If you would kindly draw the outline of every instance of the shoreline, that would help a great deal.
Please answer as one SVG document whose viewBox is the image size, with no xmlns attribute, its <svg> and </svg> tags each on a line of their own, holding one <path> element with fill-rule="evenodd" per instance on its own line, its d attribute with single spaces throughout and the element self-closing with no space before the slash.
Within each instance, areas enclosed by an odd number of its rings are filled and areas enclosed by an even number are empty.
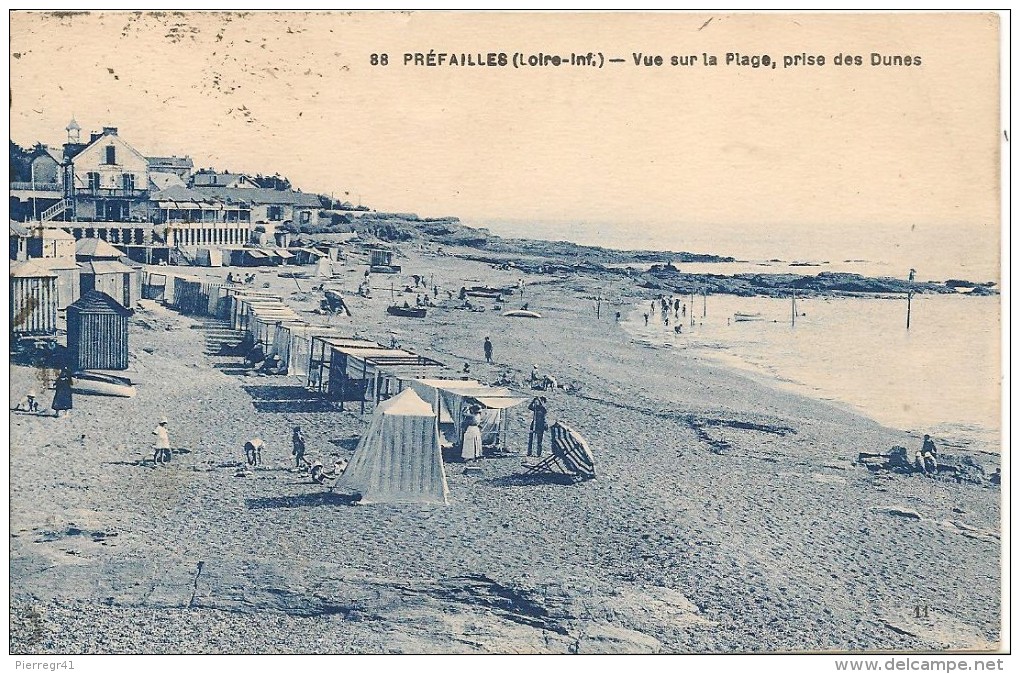
<svg viewBox="0 0 1020 674">
<path fill-rule="evenodd" d="M 868 404 L 841 396 L 840 391 L 824 389 L 819 381 L 806 381 L 799 379 L 792 373 L 785 372 L 781 363 L 757 362 L 738 353 L 735 345 L 721 342 L 699 343 L 678 343 L 672 334 L 666 331 L 650 334 L 642 334 L 642 315 L 647 309 L 644 300 L 638 300 L 624 316 L 622 323 L 634 342 L 660 348 L 681 350 L 692 358 L 731 368 L 736 372 L 776 389 L 826 403 L 860 415 L 897 432 L 919 437 L 920 429 L 906 427 L 890 417 L 883 418 L 877 411 L 875 403 Z M 997 458 L 1001 456 L 1002 438 L 998 427 L 977 422 L 945 417 L 921 425 L 941 439 L 947 448 L 972 454 L 978 454 Z"/>
<path fill-rule="evenodd" d="M 289 425 L 301 424 L 315 456 L 347 458 L 370 416 L 326 410 L 291 377 L 244 376 L 235 359 L 214 355 L 220 324 L 151 305 L 131 321 L 132 374 L 141 384 L 131 401 L 79 396 L 69 420 L 12 414 L 12 652 L 734 652 L 988 649 L 999 641 L 999 491 L 988 486 L 870 472 L 854 464 L 858 451 L 887 449 L 904 435 L 847 409 L 768 386 L 730 368 L 635 343 L 607 311 L 595 321 L 590 280 L 581 275 L 527 275 L 525 299 L 544 316 L 535 322 L 503 318 L 500 312 L 433 311 L 421 321 L 386 316 L 389 289 L 367 300 L 347 293 L 354 318 L 329 318 L 310 313 L 320 296 L 274 270 L 256 273 L 304 317 L 387 342 L 391 334 L 418 353 L 437 356 L 455 370 L 469 361 L 473 376 L 488 383 L 507 366 L 522 380 L 534 365 L 580 390 L 550 392 L 550 419 L 571 422 L 593 445 L 597 480 L 572 486 L 521 481 L 521 456 L 484 459 L 480 478 L 447 464 L 451 504 L 445 508 L 344 506 L 290 468 Z M 412 252 L 399 279 L 422 271 L 443 288 L 457 288 L 468 278 L 498 286 L 515 281 L 519 273 L 439 254 Z M 152 423 L 169 412 L 173 446 L 185 448 L 164 471 L 146 465 Z M 235 478 L 244 439 L 254 432 L 267 441 L 266 467 L 251 478 Z M 947 591 L 958 598 L 951 611 L 918 622 L 910 612 L 915 601 L 936 603 Z M 944 569 L 938 588 L 916 584 L 916 559 Z M 512 447 L 523 455 L 528 414 L 511 416 Z M 619 278 L 603 289 L 623 309 L 635 288 Z M 341 288 L 352 294 L 364 266 L 343 264 Z M 30 368 L 14 365 L 11 389 L 21 391 L 35 375 Z M 480 342 L 493 335 L 496 365 L 485 365 Z M 138 622 L 175 626 L 151 636 Z M 226 275 L 228 269 L 186 268 L 191 273 Z M 53 465 L 68 466 L 59 480 L 53 480 Z"/>
</svg>

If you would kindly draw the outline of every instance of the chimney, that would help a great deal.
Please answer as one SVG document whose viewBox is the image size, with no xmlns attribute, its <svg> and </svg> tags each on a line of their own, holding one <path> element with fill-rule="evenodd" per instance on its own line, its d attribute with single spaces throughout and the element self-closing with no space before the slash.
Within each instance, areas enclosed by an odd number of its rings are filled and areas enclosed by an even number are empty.
<svg viewBox="0 0 1020 674">
<path fill-rule="evenodd" d="M 117 135 L 118 130 L 117 127 L 103 127 L 102 134 L 105 135 Z"/>
</svg>

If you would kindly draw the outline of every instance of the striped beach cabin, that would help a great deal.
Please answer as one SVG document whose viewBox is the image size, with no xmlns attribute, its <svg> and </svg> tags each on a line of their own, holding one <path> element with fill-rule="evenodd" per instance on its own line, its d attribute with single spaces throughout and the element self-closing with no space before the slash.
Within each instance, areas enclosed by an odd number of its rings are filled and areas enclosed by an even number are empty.
<svg viewBox="0 0 1020 674">
<path fill-rule="evenodd" d="M 75 369 L 123 370 L 128 368 L 128 318 L 133 312 L 105 293 L 98 291 L 89 291 L 67 309 L 67 344 L 71 367 Z"/>
</svg>

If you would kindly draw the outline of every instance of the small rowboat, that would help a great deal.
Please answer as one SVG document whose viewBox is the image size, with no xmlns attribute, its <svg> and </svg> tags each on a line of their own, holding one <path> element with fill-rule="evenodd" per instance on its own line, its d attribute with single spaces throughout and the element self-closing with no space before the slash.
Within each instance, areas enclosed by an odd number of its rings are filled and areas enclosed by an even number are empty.
<svg viewBox="0 0 1020 674">
<path fill-rule="evenodd" d="M 136 393 L 136 389 L 129 378 L 95 372 L 82 371 L 72 375 L 73 384 L 72 391 L 79 394 L 133 398 Z"/>
<path fill-rule="evenodd" d="M 426 318 L 427 309 L 424 307 L 405 307 L 397 305 L 392 305 L 387 308 L 387 313 L 394 316 L 420 318 Z"/>
<path fill-rule="evenodd" d="M 760 321 L 764 320 L 763 316 L 759 313 L 755 313 L 751 314 L 747 313 L 734 313 L 734 321 L 739 322 Z"/>
<path fill-rule="evenodd" d="M 503 317 L 513 317 L 536 318 L 541 318 L 541 314 L 537 312 L 524 310 L 511 310 L 503 313 Z"/>
</svg>

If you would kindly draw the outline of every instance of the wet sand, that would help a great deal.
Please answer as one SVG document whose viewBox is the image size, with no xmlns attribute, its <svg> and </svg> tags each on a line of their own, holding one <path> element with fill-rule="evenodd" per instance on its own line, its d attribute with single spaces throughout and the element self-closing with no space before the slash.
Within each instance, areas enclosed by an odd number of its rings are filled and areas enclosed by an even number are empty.
<svg viewBox="0 0 1020 674">
<path fill-rule="evenodd" d="M 228 333 L 216 319 L 188 317 L 150 302 L 131 319 L 131 377 L 140 383 L 134 400 L 78 396 L 69 419 L 11 414 L 11 533 L 12 653 L 671 652 L 847 651 L 995 648 L 1000 637 L 1000 491 L 991 486 L 869 472 L 853 464 L 859 452 L 919 445 L 919 439 L 828 403 L 780 391 L 742 373 L 669 349 L 633 343 L 613 318 L 642 297 L 623 277 L 523 274 L 445 255 L 417 252 L 401 260 L 403 275 L 373 275 L 373 299 L 351 298 L 352 319 L 310 314 L 322 294 L 307 291 L 316 281 L 258 273 L 310 322 L 331 324 L 388 344 L 391 333 L 404 346 L 489 382 L 507 367 L 523 382 L 534 364 L 579 390 L 549 393 L 550 423 L 561 418 L 586 436 L 597 460 L 597 480 L 571 485 L 522 478 L 522 456 L 485 459 L 481 476 L 465 475 L 459 464 L 447 464 L 450 506 L 352 506 L 292 469 L 290 427 L 302 425 L 313 457 L 348 457 L 371 415 L 334 411 L 307 394 L 295 377 L 248 376 L 237 358 L 214 355 Z M 523 301 L 544 317 L 536 320 L 503 318 L 500 311 L 431 310 L 424 321 L 386 316 L 391 279 L 398 290 L 416 272 L 443 288 L 528 281 Z M 151 431 L 166 414 L 176 455 L 169 466 L 153 468 Z M 255 434 L 266 440 L 265 468 L 239 478 L 243 442 Z M 11 404 L 40 381 L 40 370 L 13 365 Z M 520 407 L 511 415 L 511 447 L 524 454 L 528 413 Z M 351 261 L 342 286 L 353 294 L 365 267 Z M 484 364 L 483 337 L 495 342 L 495 365 Z M 596 320 L 594 296 L 610 297 Z M 185 271 L 225 276 L 231 269 Z"/>
</svg>

